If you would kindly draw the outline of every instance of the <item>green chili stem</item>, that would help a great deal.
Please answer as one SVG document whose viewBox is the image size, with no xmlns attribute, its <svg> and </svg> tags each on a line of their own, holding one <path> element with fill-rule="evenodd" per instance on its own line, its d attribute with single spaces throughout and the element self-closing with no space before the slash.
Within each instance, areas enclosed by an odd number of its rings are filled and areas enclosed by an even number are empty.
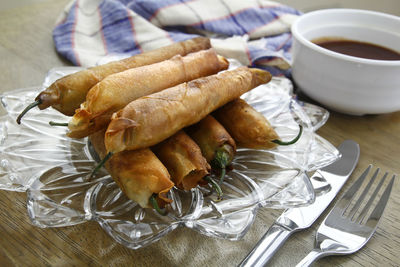
<svg viewBox="0 0 400 267">
<path fill-rule="evenodd" d="M 49 121 L 49 124 L 52 126 L 68 126 L 68 123 L 63 123 L 59 122 Z"/>
<path fill-rule="evenodd" d="M 226 175 L 226 168 L 221 168 L 221 173 L 219 181 L 220 186 L 222 183 L 223 183 L 225 175 Z"/>
<path fill-rule="evenodd" d="M 302 125 L 299 125 L 299 131 L 298 135 L 292 140 L 290 141 L 282 141 L 278 139 L 277 139 L 270 141 L 279 145 L 284 145 L 284 146 L 293 144 L 297 142 L 301 136 L 302 135 L 303 127 Z"/>
<path fill-rule="evenodd" d="M 217 182 L 209 176 L 205 176 L 203 179 L 209 183 L 216 192 L 217 194 L 217 198 L 218 200 L 222 200 L 222 197 L 223 193 L 221 188 Z"/>
<path fill-rule="evenodd" d="M 91 179 L 97 172 L 106 162 L 109 159 L 113 156 L 113 153 L 111 152 L 109 152 L 100 162 L 93 170 L 90 176 Z"/>
<path fill-rule="evenodd" d="M 151 197 L 149 199 L 150 202 L 153 207 L 159 214 L 163 216 L 167 215 L 167 213 L 168 213 L 166 209 L 161 209 L 158 204 L 156 197 L 157 197 L 157 194 L 153 193 Z"/>
<path fill-rule="evenodd" d="M 43 102 L 39 99 L 32 103 L 27 106 L 20 114 L 17 118 L 16 121 L 19 125 L 21 122 L 22 117 L 31 109 L 41 104 Z"/>
</svg>

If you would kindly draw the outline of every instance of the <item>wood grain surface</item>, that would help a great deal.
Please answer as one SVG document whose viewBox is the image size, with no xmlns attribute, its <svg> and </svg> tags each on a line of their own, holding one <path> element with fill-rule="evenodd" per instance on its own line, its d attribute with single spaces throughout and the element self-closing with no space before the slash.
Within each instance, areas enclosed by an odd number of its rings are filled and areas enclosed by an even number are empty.
<svg viewBox="0 0 400 267">
<path fill-rule="evenodd" d="M 192 266 L 236 266 L 247 254 L 282 211 L 267 209 L 260 210 L 253 225 L 241 241 L 230 241 L 206 237 L 192 230 L 180 228 L 170 233 L 158 242 L 139 250 L 130 250 L 117 243 L 105 233 L 97 223 L 91 222 L 69 227 L 46 229 L 37 228 L 31 224 L 26 211 L 26 194 L 0 190 L 0 266 Z M 42 84 L 47 71 L 51 68 L 70 64 L 56 54 L 51 34 L 55 20 L 69 0 L 44 0 L 27 6 L 0 11 L 0 92 Z M 332 112 L 329 121 L 317 132 L 334 145 L 338 145 L 345 139 L 352 139 L 360 144 L 361 154 L 359 163 L 345 188 L 371 163 L 384 169 L 400 174 L 400 112 L 382 115 L 355 117 Z M 319 260 L 315 266 L 399 266 L 400 238 L 400 183 L 396 181 L 388 207 L 376 233 L 366 246 L 357 253 L 349 256 L 333 256 Z M 293 266 L 304 257 L 313 245 L 315 233 L 321 219 L 316 222 L 312 228 L 295 234 L 288 240 L 271 261 L 270 266 Z"/>
</svg>

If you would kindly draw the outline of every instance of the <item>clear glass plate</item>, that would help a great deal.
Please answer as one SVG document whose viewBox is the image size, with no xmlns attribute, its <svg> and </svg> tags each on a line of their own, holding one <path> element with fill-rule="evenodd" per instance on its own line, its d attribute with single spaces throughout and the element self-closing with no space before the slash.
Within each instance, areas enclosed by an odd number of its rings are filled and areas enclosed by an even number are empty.
<svg viewBox="0 0 400 267">
<path fill-rule="evenodd" d="M 28 213 L 34 225 L 41 227 L 57 227 L 74 225 L 91 220 L 97 221 L 106 232 L 121 244 L 134 249 L 139 248 L 156 241 L 169 232 L 180 226 L 191 228 L 209 236 L 235 240 L 240 239 L 251 226 L 258 209 L 263 207 L 276 208 L 285 208 L 311 204 L 314 200 L 314 192 L 308 178 L 307 173 L 332 163 L 340 156 L 336 148 L 314 132 L 328 120 L 329 114 L 325 109 L 305 103 L 299 103 L 292 98 L 292 84 L 287 78 L 274 78 L 271 82 L 243 95 L 244 99 L 267 117 L 283 140 L 291 139 L 297 135 L 299 122 L 304 126 L 303 135 L 296 144 L 289 146 L 281 146 L 271 150 L 238 149 L 233 165 L 233 170 L 229 172 L 222 186 L 224 197 L 222 201 L 218 201 L 210 188 L 198 187 L 188 192 L 173 188 L 170 193 L 173 202 L 169 207 L 168 216 L 161 216 L 151 209 L 143 209 L 124 195 L 105 170 L 101 170 L 94 178 L 89 179 L 89 175 L 96 163 L 96 157 L 86 139 L 73 140 L 65 136 L 66 129 L 61 127 L 52 127 L 47 123 L 51 120 L 67 122 L 69 118 L 51 108 L 44 110 L 34 109 L 25 115 L 21 125 L 16 124 L 15 119 L 25 106 L 29 104 L 43 88 L 62 76 L 81 69 L 74 67 L 53 68 L 48 74 L 43 86 L 21 89 L 5 93 L 0 96 L 5 115 L 0 118 L 0 189 L 18 191 L 27 191 L 28 197 L 27 203 Z"/>
</svg>

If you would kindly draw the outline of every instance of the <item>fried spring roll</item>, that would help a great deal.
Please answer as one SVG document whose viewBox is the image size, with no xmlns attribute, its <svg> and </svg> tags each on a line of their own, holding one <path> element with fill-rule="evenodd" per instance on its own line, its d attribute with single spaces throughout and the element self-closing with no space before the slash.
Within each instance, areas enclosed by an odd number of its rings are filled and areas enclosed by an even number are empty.
<svg viewBox="0 0 400 267">
<path fill-rule="evenodd" d="M 151 64 L 169 59 L 176 55 L 184 56 L 190 53 L 211 48 L 209 38 L 200 37 L 173 44 L 154 50 L 139 54 L 123 60 L 111 62 L 107 64 L 97 66 L 71 74 L 61 78 L 56 81 L 43 91 L 36 97 L 35 102 L 30 105 L 22 112 L 17 121 L 19 123 L 23 115 L 32 107 L 38 106 L 41 110 L 51 106 L 65 115 L 72 116 L 81 103 L 85 101 L 86 95 L 90 88 L 109 75 L 123 71 L 128 69 Z"/>
<path fill-rule="evenodd" d="M 272 140 L 279 140 L 279 136 L 270 124 L 268 120 L 245 101 L 241 99 L 237 99 L 220 108 L 213 113 L 215 117 L 227 130 L 236 142 L 238 146 L 250 148 L 263 149 L 270 149 L 275 147 L 278 145 Z"/>
<path fill-rule="evenodd" d="M 217 56 L 213 48 L 190 54 L 184 57 L 180 56 L 176 56 L 169 60 L 153 64 L 131 69 L 108 76 L 89 90 L 86 100 L 76 112 L 69 123 L 69 131 L 68 136 L 75 138 L 81 138 L 106 127 L 109 123 L 112 114 L 124 107 L 132 101 L 140 97 L 151 94 L 176 85 L 201 77 L 211 75 L 228 68 L 229 63 L 225 58 Z"/>
<path fill-rule="evenodd" d="M 154 152 L 164 165 L 165 165 L 169 172 L 175 185 L 181 189 L 188 190 L 195 187 L 199 184 L 207 184 L 203 179 L 208 173 L 209 175 L 210 167 L 206 160 L 203 156 L 199 147 L 185 132 L 181 130 L 176 134 L 157 145 L 152 148 Z"/>
<path fill-rule="evenodd" d="M 199 121 L 216 109 L 237 98 L 244 93 L 261 84 L 266 83 L 272 78 L 269 72 L 258 69 L 250 69 L 246 67 L 241 67 L 230 71 L 227 71 L 214 75 L 194 80 L 133 101 L 118 112 L 113 114 L 112 119 L 107 129 L 105 136 L 105 142 L 108 153 L 116 153 L 125 150 L 133 150 L 154 145 L 171 136 L 183 128 Z"/>
<path fill-rule="evenodd" d="M 133 151 L 125 151 L 116 154 L 104 165 L 111 176 L 128 198 L 138 203 L 141 207 L 146 208 L 151 207 L 149 200 L 153 194 L 157 194 L 157 200 L 160 206 L 164 205 L 172 201 L 165 196 L 174 185 L 166 168 L 154 154 L 151 150 L 147 148 Z M 90 136 L 90 140 L 93 146 L 100 157 L 105 157 L 104 135 L 104 131 L 100 131 Z"/>
<path fill-rule="evenodd" d="M 189 135 L 197 144 L 200 148 L 203 155 L 214 170 L 215 169 L 221 171 L 221 182 L 223 179 L 225 174 L 225 170 L 227 166 L 231 163 L 234 157 L 236 150 L 236 143 L 222 125 L 215 119 L 210 115 L 209 115 L 196 124 L 188 128 L 187 131 Z"/>
</svg>

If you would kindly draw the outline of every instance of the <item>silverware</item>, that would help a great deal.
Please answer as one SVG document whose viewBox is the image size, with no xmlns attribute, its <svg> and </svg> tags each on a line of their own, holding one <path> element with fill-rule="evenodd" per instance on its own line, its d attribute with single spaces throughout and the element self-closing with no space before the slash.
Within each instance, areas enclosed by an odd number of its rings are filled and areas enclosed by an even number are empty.
<svg viewBox="0 0 400 267">
<path fill-rule="evenodd" d="M 294 232 L 310 227 L 314 222 L 326 208 L 346 181 L 354 169 L 358 161 L 359 155 L 359 146 L 356 142 L 349 140 L 345 140 L 338 148 L 342 155 L 341 158 L 332 164 L 316 172 L 311 178 L 316 193 L 316 198 L 314 203 L 308 206 L 288 209 L 280 216 L 256 245 L 254 249 L 249 253 L 239 266 L 264 266 L 288 238 Z M 318 194 L 319 191 L 324 191 L 324 194 Z"/>
<path fill-rule="evenodd" d="M 381 188 L 388 173 L 386 172 L 381 180 L 368 200 L 364 200 L 370 190 L 379 172 L 379 167 L 363 190 L 360 194 L 362 184 L 371 169 L 372 165 L 370 165 L 359 178 L 347 191 L 330 212 L 322 223 L 317 232 L 315 247 L 297 266 L 308 266 L 316 260 L 324 256 L 342 254 L 350 254 L 357 251 L 366 244 L 376 230 L 378 222 L 382 216 L 393 186 L 395 175 L 393 175 L 391 180 L 387 185 L 376 205 L 373 203 Z M 371 207 L 375 207 L 369 215 L 368 213 Z M 365 204 L 362 209 L 361 204 Z"/>
</svg>

